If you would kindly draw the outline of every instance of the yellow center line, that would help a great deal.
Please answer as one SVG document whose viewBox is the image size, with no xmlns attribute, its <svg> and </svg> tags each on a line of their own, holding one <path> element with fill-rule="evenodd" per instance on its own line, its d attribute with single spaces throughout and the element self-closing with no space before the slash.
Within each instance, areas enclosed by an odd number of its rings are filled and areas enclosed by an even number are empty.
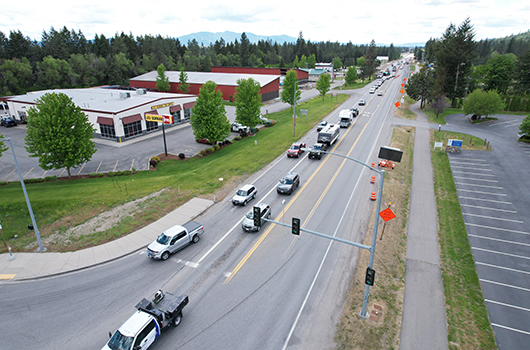
<svg viewBox="0 0 530 350">
<path fill-rule="evenodd" d="M 233 276 L 237 273 L 276 225 L 272 223 L 265 232 L 238 264 L 230 274 L 228 278 L 224 282 L 224 284 L 229 283 Z M 310 177 L 277 217 L 273 221 L 280 221 L 285 213 L 299 196 L 305 189 L 325 164 L 331 155 L 328 154 L 323 161 Z M 316 210 L 316 209 L 322 200 L 343 167 L 347 159 L 344 159 L 324 191 L 317 202 L 314 206 L 309 215 L 302 225 L 304 227 Z M 348 152 L 348 156 L 350 155 L 360 139 L 371 120 L 364 126 L 356 140 Z M 355 119 L 351 126 L 336 144 L 332 151 L 336 149 L 356 123 L 358 119 Z"/>
</svg>

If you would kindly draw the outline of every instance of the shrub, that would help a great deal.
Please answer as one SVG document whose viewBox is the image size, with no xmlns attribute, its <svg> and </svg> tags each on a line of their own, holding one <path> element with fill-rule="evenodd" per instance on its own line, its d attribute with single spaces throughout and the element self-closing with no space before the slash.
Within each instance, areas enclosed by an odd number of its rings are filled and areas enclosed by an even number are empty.
<svg viewBox="0 0 530 350">
<path fill-rule="evenodd" d="M 44 181 L 55 181 L 57 180 L 57 176 L 55 175 L 53 176 L 48 176 L 44 178 Z"/>
<path fill-rule="evenodd" d="M 207 155 L 208 154 L 212 153 L 216 150 L 212 147 L 208 148 L 206 150 Z"/>
<path fill-rule="evenodd" d="M 124 170 L 126 171 L 122 171 L 123 175 L 130 175 L 131 173 L 131 171 L 129 170 Z"/>
<path fill-rule="evenodd" d="M 181 160 L 185 159 L 185 154 L 184 153 L 180 153 L 178 156 L 180 160 L 181 158 Z"/>
<path fill-rule="evenodd" d="M 99 176 L 98 175 L 98 173 L 91 173 L 88 175 L 92 178 Z"/>
<path fill-rule="evenodd" d="M 132 173 L 136 173 L 137 171 L 133 166 L 132 171 Z"/>
<path fill-rule="evenodd" d="M 228 145 L 233 144 L 233 141 L 231 140 L 225 140 L 225 144 Z"/>
<path fill-rule="evenodd" d="M 235 139 L 233 140 L 238 141 L 242 139 L 241 136 L 237 136 L 233 138 Z"/>
<path fill-rule="evenodd" d="M 214 147 L 214 151 L 216 151 L 220 149 L 220 145 L 216 144 L 217 145 L 214 145 L 213 149 Z"/>
<path fill-rule="evenodd" d="M 99 173 L 98 176 L 100 177 L 104 177 L 105 175 L 105 173 Z"/>
<path fill-rule="evenodd" d="M 7 181 L 0 181 L 0 186 L 5 185 L 9 184 L 8 183 Z"/>
<path fill-rule="evenodd" d="M 115 171 L 115 176 L 122 176 L 124 172 L 122 171 L 117 171 L 116 173 Z"/>
<path fill-rule="evenodd" d="M 206 155 L 206 149 L 203 149 L 198 153 L 202 156 Z"/>
<path fill-rule="evenodd" d="M 33 178 L 31 179 L 24 179 L 24 183 L 27 184 L 36 183 L 40 183 L 44 182 L 44 179 L 42 178 Z"/>
<path fill-rule="evenodd" d="M 158 163 L 157 162 L 157 161 L 152 159 L 149 161 L 150 167 L 155 168 L 156 168 Z"/>
<path fill-rule="evenodd" d="M 159 163 L 160 162 L 160 158 L 156 156 L 152 157 L 151 156 L 151 160 L 157 162 L 155 163 Z"/>
<path fill-rule="evenodd" d="M 260 130 L 257 128 L 251 128 L 250 133 L 254 134 L 258 132 Z"/>
<path fill-rule="evenodd" d="M 114 172 L 108 172 L 107 175 L 109 177 L 113 177 L 117 174 Z"/>
</svg>

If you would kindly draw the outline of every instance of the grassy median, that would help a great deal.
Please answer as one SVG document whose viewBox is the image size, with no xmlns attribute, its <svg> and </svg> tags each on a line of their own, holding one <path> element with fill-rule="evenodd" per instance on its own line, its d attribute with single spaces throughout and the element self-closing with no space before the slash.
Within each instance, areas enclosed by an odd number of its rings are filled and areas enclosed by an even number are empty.
<svg viewBox="0 0 530 350">
<path fill-rule="evenodd" d="M 131 175 L 111 177 L 99 177 L 83 179 L 26 184 L 27 190 L 39 229 L 44 241 L 48 237 L 54 235 L 47 245 L 48 251 L 69 251 L 103 243 L 125 234 L 156 220 L 196 195 L 210 198 L 227 183 L 252 174 L 268 164 L 288 148 L 290 144 L 304 135 L 317 123 L 344 102 L 350 96 L 341 94 L 337 97 L 316 98 L 302 103 L 296 109 L 298 116 L 296 126 L 296 133 L 293 138 L 292 114 L 289 109 L 266 116 L 277 121 L 276 125 L 261 130 L 254 136 L 247 137 L 202 158 L 196 157 L 184 160 L 167 160 L 154 171 L 141 171 Z M 0 186 L 0 215 L 4 236 L 14 251 L 33 251 L 36 246 L 35 233 L 27 228 L 31 221 L 20 183 L 15 182 Z M 98 214 L 132 201 L 149 195 L 161 191 L 159 195 L 143 202 L 137 211 L 111 228 L 61 240 L 61 233 L 90 219 Z M 300 116 L 300 109 L 308 109 L 308 115 Z M 6 252 L 5 247 L 1 246 L 0 252 Z"/>
</svg>

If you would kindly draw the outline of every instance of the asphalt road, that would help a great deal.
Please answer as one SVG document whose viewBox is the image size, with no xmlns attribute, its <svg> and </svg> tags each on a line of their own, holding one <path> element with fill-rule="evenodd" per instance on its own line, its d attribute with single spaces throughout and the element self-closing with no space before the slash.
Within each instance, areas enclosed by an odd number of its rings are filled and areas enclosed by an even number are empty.
<svg viewBox="0 0 530 350">
<path fill-rule="evenodd" d="M 464 151 L 459 154 L 450 154 L 450 162 L 467 231 L 490 319 L 496 338 L 498 350 L 527 349 L 530 342 L 530 232 L 528 228 L 530 213 L 530 184 L 527 180 L 530 169 L 530 145 L 518 142 L 517 138 L 518 128 L 525 116 L 498 115 L 499 121 L 472 126 L 463 115 L 453 115 L 448 117 L 448 125 L 443 129 L 474 135 L 488 140 L 493 148 L 493 151 Z"/>
<path fill-rule="evenodd" d="M 358 249 L 304 233 L 294 237 L 288 228 L 268 223 L 257 233 L 244 233 L 240 227 L 241 219 L 252 207 L 234 207 L 228 196 L 195 220 L 205 225 L 205 232 L 200 242 L 183 250 L 164 262 L 151 260 L 142 252 L 97 267 L 58 277 L 26 282 L 0 284 L 0 308 L 6 311 L 0 321 L 3 347 L 12 348 L 29 348 L 50 349 L 65 348 L 88 349 L 101 348 L 108 338 L 107 333 L 116 329 L 134 312 L 134 305 L 142 298 L 161 288 L 174 293 L 188 293 L 191 302 L 184 310 L 184 320 L 178 329 L 169 331 L 156 342 L 152 349 L 323 349 L 332 347 L 335 329 L 355 267 Z M 306 154 L 298 159 L 289 159 L 284 155 L 248 179 L 258 187 L 258 197 L 250 204 L 261 202 L 270 204 L 274 221 L 290 223 L 292 217 L 300 217 L 304 228 L 359 242 L 364 238 L 369 216 L 375 204 L 368 199 L 375 185 L 369 184 L 371 173 L 367 168 L 339 157 L 329 156 L 319 161 L 307 159 Z M 331 122 L 336 122 L 340 109 L 353 107 L 361 97 L 369 102 L 351 128 L 341 130 L 341 139 L 331 150 L 352 157 L 368 164 L 376 162 L 378 147 L 387 143 L 390 133 L 382 127 L 395 102 L 400 79 L 383 84 L 385 96 L 367 95 L 368 88 L 353 92 L 351 98 L 326 118 Z M 301 174 L 301 185 L 290 197 L 277 194 L 275 188 L 279 179 L 291 171 Z M 309 145 L 316 143 L 316 131 L 312 131 L 301 139 Z"/>
</svg>

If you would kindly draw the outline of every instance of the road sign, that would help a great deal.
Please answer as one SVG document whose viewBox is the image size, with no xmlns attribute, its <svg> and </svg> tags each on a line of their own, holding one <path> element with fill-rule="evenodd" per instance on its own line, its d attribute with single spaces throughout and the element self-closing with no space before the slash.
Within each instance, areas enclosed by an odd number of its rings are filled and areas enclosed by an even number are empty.
<svg viewBox="0 0 530 350">
<path fill-rule="evenodd" d="M 390 208 L 387 208 L 379 213 L 379 214 L 384 221 L 386 222 L 396 217 L 396 215 L 392 212 Z"/>
<path fill-rule="evenodd" d="M 306 109 L 300 109 L 300 114 L 303 115 L 308 115 L 308 110 Z"/>
<path fill-rule="evenodd" d="M 462 147 L 463 141 L 461 140 L 449 139 L 448 142 L 448 146 L 455 147 Z"/>
<path fill-rule="evenodd" d="M 163 124 L 172 124 L 173 122 L 173 116 L 162 115 L 164 116 L 162 116 L 163 118 Z"/>
<path fill-rule="evenodd" d="M 396 102 L 395 105 L 398 109 L 401 105 L 400 102 Z"/>
</svg>

